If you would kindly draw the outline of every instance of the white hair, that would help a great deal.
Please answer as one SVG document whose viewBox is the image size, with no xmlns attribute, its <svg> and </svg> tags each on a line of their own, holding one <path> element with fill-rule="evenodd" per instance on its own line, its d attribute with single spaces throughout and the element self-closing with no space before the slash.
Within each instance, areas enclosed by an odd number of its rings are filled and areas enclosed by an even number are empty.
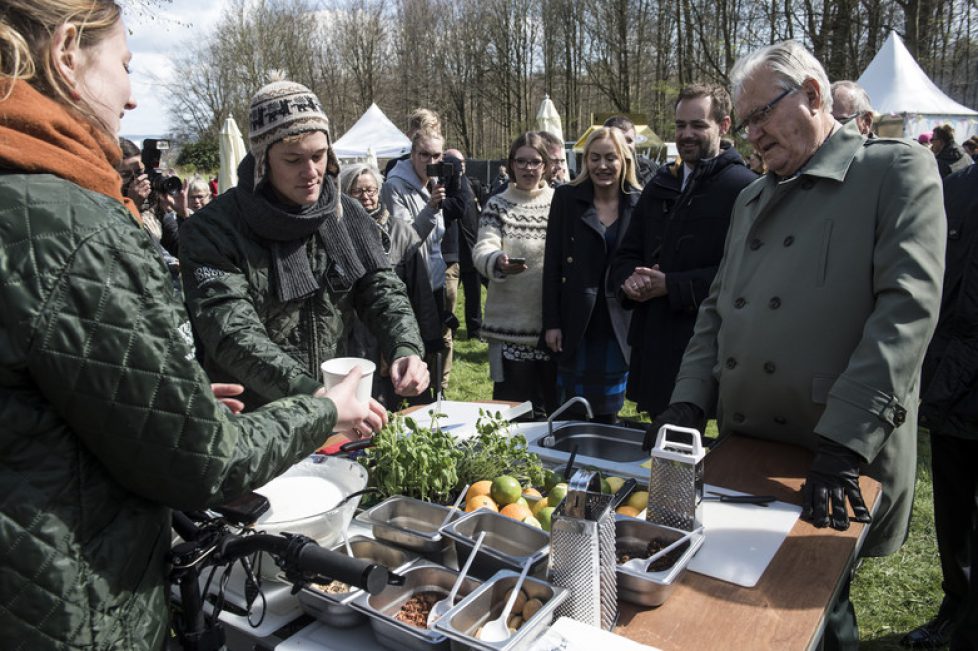
<svg viewBox="0 0 978 651">
<path fill-rule="evenodd" d="M 842 80 L 832 83 L 831 90 L 833 94 L 840 92 L 847 96 L 851 104 L 851 112 L 858 114 L 870 113 L 874 112 L 869 96 L 864 88 L 854 81 L 848 80 Z"/>
<path fill-rule="evenodd" d="M 369 173 L 374 179 L 378 187 L 381 187 L 382 181 L 378 170 L 366 163 L 352 163 L 342 167 L 339 178 L 340 191 L 345 194 L 350 194 L 356 180 L 365 173 Z"/>
<path fill-rule="evenodd" d="M 792 39 L 758 49 L 738 59 L 730 73 L 730 82 L 735 102 L 741 95 L 745 81 L 763 67 L 769 69 L 779 80 L 782 90 L 793 90 L 801 87 L 805 80 L 810 79 L 814 80 L 820 89 L 823 109 L 830 113 L 832 109 L 832 99 L 829 80 L 822 65 L 803 45 Z"/>
</svg>

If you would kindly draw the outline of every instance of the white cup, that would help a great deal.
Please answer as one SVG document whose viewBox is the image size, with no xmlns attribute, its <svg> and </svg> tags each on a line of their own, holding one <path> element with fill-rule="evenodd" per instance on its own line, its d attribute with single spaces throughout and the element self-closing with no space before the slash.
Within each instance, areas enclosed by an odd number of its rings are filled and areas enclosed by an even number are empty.
<svg viewBox="0 0 978 651">
<path fill-rule="evenodd" d="M 363 371 L 356 393 L 357 399 L 362 403 L 368 403 L 371 396 L 373 374 L 376 368 L 375 363 L 367 359 L 351 357 L 335 358 L 322 363 L 321 368 L 323 375 L 324 386 L 328 391 L 343 380 L 353 368 L 358 367 Z"/>
</svg>

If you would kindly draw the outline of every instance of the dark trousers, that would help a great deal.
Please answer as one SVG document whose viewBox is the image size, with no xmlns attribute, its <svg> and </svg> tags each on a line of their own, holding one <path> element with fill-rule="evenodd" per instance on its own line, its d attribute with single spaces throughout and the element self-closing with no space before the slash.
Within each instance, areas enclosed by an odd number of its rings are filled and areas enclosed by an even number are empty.
<svg viewBox="0 0 978 651">
<path fill-rule="evenodd" d="M 481 277 L 474 268 L 465 269 L 464 266 L 460 273 L 460 278 L 464 295 L 464 316 L 468 337 L 473 338 L 479 333 L 481 326 L 482 307 L 481 309 L 482 287 Z"/>
<path fill-rule="evenodd" d="M 850 570 L 838 597 L 830 606 L 826 616 L 825 630 L 819 648 L 823 651 L 857 651 L 859 647 L 859 636 L 857 622 L 853 605 L 850 598 L 850 591 L 854 570 Z"/>
<path fill-rule="evenodd" d="M 505 359 L 502 360 L 504 381 L 493 384 L 493 399 L 518 402 L 529 400 L 533 403 L 532 420 L 544 419 L 557 408 L 556 365 L 555 361 L 518 361 Z"/>
<path fill-rule="evenodd" d="M 957 621 L 950 648 L 972 649 L 978 647 L 978 578 L 968 568 L 973 568 L 976 555 L 976 519 L 978 515 L 978 441 L 931 433 L 932 472 L 935 530 L 942 571 L 944 596 L 940 613 Z M 956 646 L 960 639 L 962 646 Z"/>
</svg>

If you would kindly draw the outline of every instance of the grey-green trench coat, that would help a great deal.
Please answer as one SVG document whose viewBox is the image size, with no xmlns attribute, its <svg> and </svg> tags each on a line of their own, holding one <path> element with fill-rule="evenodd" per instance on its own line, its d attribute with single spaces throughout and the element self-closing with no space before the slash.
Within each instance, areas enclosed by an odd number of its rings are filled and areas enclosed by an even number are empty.
<svg viewBox="0 0 978 651">
<path fill-rule="evenodd" d="M 833 134 L 794 177 L 782 180 L 770 174 L 747 187 L 737 199 L 719 272 L 699 312 L 693 337 L 685 352 L 672 400 L 690 402 L 705 408 L 717 402 L 720 435 L 734 432 L 814 448 L 819 434 L 858 452 L 867 461 L 863 471 L 881 481 L 884 493 L 862 554 L 883 555 L 896 551 L 905 539 L 912 503 L 916 461 L 916 421 L 921 363 L 936 324 L 940 303 L 946 231 L 940 180 L 929 151 L 910 141 L 862 138 L 852 123 Z"/>
</svg>

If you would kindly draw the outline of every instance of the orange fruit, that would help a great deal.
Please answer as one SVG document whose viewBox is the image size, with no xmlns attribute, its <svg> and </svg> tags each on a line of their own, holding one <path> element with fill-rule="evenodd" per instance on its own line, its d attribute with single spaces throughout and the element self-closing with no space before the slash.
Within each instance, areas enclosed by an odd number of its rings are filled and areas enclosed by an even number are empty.
<svg viewBox="0 0 978 651">
<path fill-rule="evenodd" d="M 470 500 L 474 497 L 481 495 L 490 495 L 491 488 L 492 484 L 492 480 L 482 480 L 474 483 L 470 486 L 466 495 L 466 500 Z"/>
<path fill-rule="evenodd" d="M 517 503 L 513 503 L 507 505 L 500 510 L 501 514 L 521 522 L 528 517 L 533 517 L 531 511 L 527 506 Z"/>
<path fill-rule="evenodd" d="M 639 515 L 640 511 L 633 507 L 627 505 L 623 505 L 618 508 L 616 512 L 619 514 L 632 517 L 636 517 Z"/>
<path fill-rule="evenodd" d="M 504 475 L 496 478 L 492 481 L 490 492 L 492 498 L 498 505 L 507 505 L 515 502 L 522 497 L 522 488 L 518 480 L 511 476 Z"/>
<path fill-rule="evenodd" d="M 541 499 L 542 497 L 541 493 L 536 488 L 532 487 L 528 487 L 523 490 L 522 495 L 531 505 L 533 501 Z"/>
<path fill-rule="evenodd" d="M 476 495 L 468 500 L 466 503 L 465 512 L 471 512 L 481 508 L 486 508 L 492 511 L 498 512 L 498 508 L 495 502 L 488 495 Z"/>
</svg>

